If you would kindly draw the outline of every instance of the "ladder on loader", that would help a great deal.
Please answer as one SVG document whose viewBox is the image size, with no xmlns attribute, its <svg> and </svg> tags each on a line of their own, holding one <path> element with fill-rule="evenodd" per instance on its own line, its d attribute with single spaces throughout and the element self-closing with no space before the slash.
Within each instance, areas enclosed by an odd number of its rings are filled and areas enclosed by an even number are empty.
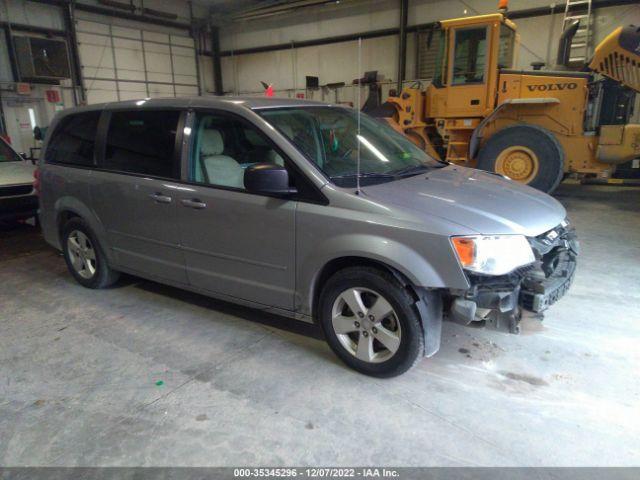
<svg viewBox="0 0 640 480">
<path fill-rule="evenodd" d="M 592 0 L 566 0 L 563 22 L 563 31 L 570 27 L 576 21 L 581 22 L 571 44 L 571 49 L 569 57 L 569 65 L 576 66 L 583 66 L 589 59 L 591 54 L 592 32 Z"/>
</svg>

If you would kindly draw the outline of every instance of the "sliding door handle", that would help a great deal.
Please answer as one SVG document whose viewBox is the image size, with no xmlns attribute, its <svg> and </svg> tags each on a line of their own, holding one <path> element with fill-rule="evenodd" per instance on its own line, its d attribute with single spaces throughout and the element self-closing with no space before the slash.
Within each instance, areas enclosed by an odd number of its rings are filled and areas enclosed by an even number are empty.
<svg viewBox="0 0 640 480">
<path fill-rule="evenodd" d="M 185 200 L 181 200 L 182 205 L 186 207 L 197 209 L 204 209 L 208 206 L 207 205 L 206 203 L 202 202 L 198 199 L 183 199 Z"/>
<path fill-rule="evenodd" d="M 167 196 L 157 192 L 153 194 L 149 194 L 149 197 L 158 203 L 162 203 L 166 204 L 171 203 L 172 199 L 170 196 Z"/>
</svg>

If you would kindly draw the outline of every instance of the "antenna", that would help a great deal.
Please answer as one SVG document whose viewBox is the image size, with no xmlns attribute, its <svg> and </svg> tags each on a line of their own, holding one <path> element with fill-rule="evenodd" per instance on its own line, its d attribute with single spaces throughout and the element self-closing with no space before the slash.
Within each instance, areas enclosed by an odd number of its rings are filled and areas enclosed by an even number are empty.
<svg viewBox="0 0 640 480">
<path fill-rule="evenodd" d="M 358 82 L 357 99 L 357 156 L 356 179 L 356 194 L 360 194 L 361 191 L 360 186 L 360 143 L 361 145 L 360 137 L 361 129 L 360 125 L 361 113 L 361 82 Z M 359 37 L 358 42 L 358 74 L 359 78 L 362 78 L 361 58 L 362 40 L 363 38 Z"/>
</svg>

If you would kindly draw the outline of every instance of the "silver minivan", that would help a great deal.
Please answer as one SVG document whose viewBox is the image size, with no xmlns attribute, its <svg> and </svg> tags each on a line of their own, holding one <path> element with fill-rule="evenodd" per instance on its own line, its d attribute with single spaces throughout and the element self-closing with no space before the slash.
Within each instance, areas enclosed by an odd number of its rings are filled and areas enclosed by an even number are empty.
<svg viewBox="0 0 640 480">
<path fill-rule="evenodd" d="M 189 99 L 150 99 L 90 106 L 60 112 L 48 131 L 40 166 L 42 228 L 47 242 L 61 250 L 71 273 L 84 287 L 99 288 L 112 284 L 124 272 L 320 325 L 331 348 L 345 363 L 363 373 L 381 377 L 396 376 L 439 349 L 443 317 L 463 324 L 473 323 L 516 334 L 523 309 L 539 313 L 566 293 L 574 275 L 578 245 L 561 204 L 546 194 L 489 173 L 435 161 L 392 128 L 349 108 L 304 100 L 261 98 L 200 97 Z"/>
</svg>

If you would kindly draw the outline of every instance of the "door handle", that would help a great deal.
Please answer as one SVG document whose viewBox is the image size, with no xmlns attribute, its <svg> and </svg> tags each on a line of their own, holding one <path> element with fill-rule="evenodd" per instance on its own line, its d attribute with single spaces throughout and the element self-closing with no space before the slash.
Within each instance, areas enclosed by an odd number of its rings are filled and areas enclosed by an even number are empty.
<svg viewBox="0 0 640 480">
<path fill-rule="evenodd" d="M 182 205 L 186 207 L 197 209 L 205 209 L 207 206 L 207 204 L 197 199 L 183 199 L 185 200 L 181 200 Z"/>
<path fill-rule="evenodd" d="M 171 203 L 172 199 L 171 197 L 164 195 L 160 193 L 155 193 L 153 194 L 149 194 L 149 197 L 158 203 L 162 203 L 166 204 Z"/>
</svg>

